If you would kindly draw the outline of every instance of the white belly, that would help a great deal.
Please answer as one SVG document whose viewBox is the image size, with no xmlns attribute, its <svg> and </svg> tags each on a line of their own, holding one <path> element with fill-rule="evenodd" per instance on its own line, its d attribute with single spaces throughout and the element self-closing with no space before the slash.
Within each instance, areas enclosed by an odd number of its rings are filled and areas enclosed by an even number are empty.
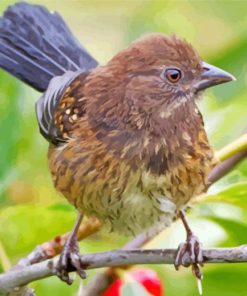
<svg viewBox="0 0 247 296">
<path fill-rule="evenodd" d="M 145 195 L 141 192 L 136 192 L 123 194 L 120 200 L 111 200 L 107 197 L 100 198 L 94 205 L 94 209 L 92 212 L 92 208 L 87 208 L 87 212 L 92 215 L 97 217 L 104 222 L 108 229 L 112 229 L 120 234 L 129 235 L 135 235 L 147 229 L 154 224 L 160 224 L 161 227 L 164 228 L 170 225 L 175 215 L 176 205 L 170 200 L 159 194 L 154 193 L 150 196 Z M 97 208 L 95 208 L 95 204 L 97 204 Z"/>
</svg>

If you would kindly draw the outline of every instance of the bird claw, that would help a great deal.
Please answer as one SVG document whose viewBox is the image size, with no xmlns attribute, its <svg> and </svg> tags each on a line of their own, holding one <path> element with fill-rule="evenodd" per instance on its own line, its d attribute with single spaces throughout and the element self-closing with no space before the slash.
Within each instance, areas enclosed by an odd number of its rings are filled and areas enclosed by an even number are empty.
<svg viewBox="0 0 247 296">
<path fill-rule="evenodd" d="M 82 267 L 79 254 L 79 249 L 77 243 L 78 242 L 74 242 L 75 245 L 71 246 L 66 246 L 61 254 L 57 264 L 54 268 L 54 271 L 58 278 L 70 285 L 73 283 L 73 278 L 72 280 L 69 276 L 69 271 L 71 271 L 72 267 L 74 267 L 76 271 L 82 279 L 84 279 L 88 276 Z"/>
<path fill-rule="evenodd" d="M 187 267 L 191 266 L 192 268 L 192 272 L 195 277 L 197 281 L 198 290 L 200 295 L 202 295 L 202 280 L 203 276 L 201 271 L 200 266 L 203 266 L 203 257 L 202 253 L 201 244 L 197 237 L 192 232 L 187 221 L 185 214 L 183 210 L 180 210 L 179 213 L 180 217 L 182 220 L 184 226 L 187 233 L 187 239 L 185 243 L 180 244 L 178 248 L 175 256 L 174 265 L 176 270 L 178 270 L 181 265 L 185 267 Z M 187 255 L 189 255 L 189 260 L 187 260 Z"/>
<path fill-rule="evenodd" d="M 201 244 L 198 239 L 195 235 L 191 233 L 191 234 L 188 235 L 187 240 L 185 243 L 180 244 L 178 248 L 176 253 L 174 267 L 175 265 L 176 270 L 178 270 L 180 266 L 182 266 L 187 267 L 192 265 L 192 269 L 194 274 L 198 279 L 200 278 L 201 280 L 202 275 L 199 266 L 203 266 L 203 259 L 201 247 Z M 185 262 L 185 256 L 187 253 L 189 254 L 190 262 Z"/>
</svg>

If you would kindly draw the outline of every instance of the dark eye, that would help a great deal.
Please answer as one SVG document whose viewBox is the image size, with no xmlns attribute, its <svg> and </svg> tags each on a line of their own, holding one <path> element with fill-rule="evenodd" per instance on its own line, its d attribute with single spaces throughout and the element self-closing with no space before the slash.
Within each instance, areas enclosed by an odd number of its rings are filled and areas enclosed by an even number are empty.
<svg viewBox="0 0 247 296">
<path fill-rule="evenodd" d="M 164 77 L 169 81 L 172 83 L 175 83 L 179 81 L 181 77 L 181 71 L 177 69 L 173 68 L 168 68 L 170 69 L 166 69 L 162 75 Z"/>
</svg>

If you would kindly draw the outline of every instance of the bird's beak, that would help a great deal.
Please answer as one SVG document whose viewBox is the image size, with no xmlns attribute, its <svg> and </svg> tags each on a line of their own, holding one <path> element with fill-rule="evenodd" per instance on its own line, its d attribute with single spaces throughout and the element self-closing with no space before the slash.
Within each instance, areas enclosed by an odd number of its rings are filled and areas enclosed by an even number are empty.
<svg viewBox="0 0 247 296">
<path fill-rule="evenodd" d="M 236 79 L 234 76 L 227 72 L 221 69 L 209 64 L 205 62 L 202 63 L 203 71 L 200 81 L 196 83 L 194 87 L 196 92 L 201 91 L 205 89 L 213 86 L 231 81 L 235 81 Z"/>
</svg>

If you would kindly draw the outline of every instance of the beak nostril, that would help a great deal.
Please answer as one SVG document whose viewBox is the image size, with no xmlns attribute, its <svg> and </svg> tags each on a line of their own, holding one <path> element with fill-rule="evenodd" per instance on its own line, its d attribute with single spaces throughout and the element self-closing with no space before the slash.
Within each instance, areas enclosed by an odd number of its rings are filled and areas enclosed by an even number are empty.
<svg viewBox="0 0 247 296">
<path fill-rule="evenodd" d="M 206 72 L 210 70 L 208 67 L 203 67 L 203 70 Z"/>
</svg>

